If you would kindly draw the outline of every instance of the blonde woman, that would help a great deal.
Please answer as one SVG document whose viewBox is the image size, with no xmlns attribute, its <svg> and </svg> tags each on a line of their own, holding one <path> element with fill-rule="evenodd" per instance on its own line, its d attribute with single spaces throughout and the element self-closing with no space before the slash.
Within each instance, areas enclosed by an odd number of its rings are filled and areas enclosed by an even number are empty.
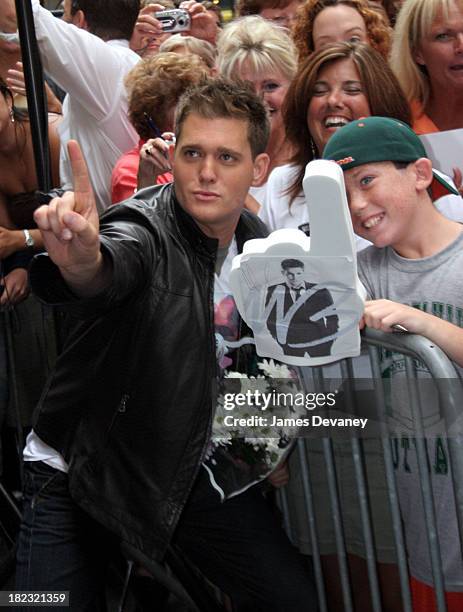
<svg viewBox="0 0 463 612">
<path fill-rule="evenodd" d="M 292 147 L 286 137 L 281 109 L 289 86 L 297 68 L 295 48 L 289 36 L 284 29 L 258 16 L 247 16 L 228 24 L 224 29 L 218 41 L 218 54 L 217 63 L 218 71 L 222 76 L 236 80 L 248 81 L 265 102 L 270 116 L 271 132 L 268 146 L 266 152 L 270 158 L 270 162 L 268 172 L 261 186 L 252 188 L 250 193 L 260 203 L 263 199 L 268 176 L 273 169 L 288 162 L 293 153 Z"/>
<path fill-rule="evenodd" d="M 463 2 L 459 0 L 406 0 L 402 6 L 397 19 L 391 54 L 391 66 L 412 105 L 413 117 L 413 129 L 420 134 L 463 128 Z"/>
</svg>

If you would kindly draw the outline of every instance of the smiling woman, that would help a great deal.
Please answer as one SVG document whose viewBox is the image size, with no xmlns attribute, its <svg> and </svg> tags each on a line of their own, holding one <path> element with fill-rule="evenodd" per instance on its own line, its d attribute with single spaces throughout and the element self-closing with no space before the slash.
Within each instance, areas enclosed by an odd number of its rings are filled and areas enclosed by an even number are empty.
<svg viewBox="0 0 463 612">
<path fill-rule="evenodd" d="M 287 137 L 295 148 L 292 163 L 277 170 L 269 180 L 268 197 L 265 201 L 261 216 L 272 230 L 284 227 L 295 227 L 308 222 L 308 213 L 302 193 L 302 182 L 306 165 L 311 161 L 320 157 L 326 144 L 333 133 L 347 123 L 363 116 L 376 115 L 398 118 L 408 124 L 410 120 L 410 110 L 405 96 L 392 72 L 380 54 L 371 47 L 363 44 L 340 43 L 323 49 L 311 55 L 299 69 L 289 89 L 283 111 Z"/>
<path fill-rule="evenodd" d="M 391 55 L 391 65 L 398 79 L 412 104 L 413 114 L 413 128 L 418 134 L 463 128 L 463 2 L 459 0 L 406 0 L 401 9 L 397 21 Z"/>
</svg>

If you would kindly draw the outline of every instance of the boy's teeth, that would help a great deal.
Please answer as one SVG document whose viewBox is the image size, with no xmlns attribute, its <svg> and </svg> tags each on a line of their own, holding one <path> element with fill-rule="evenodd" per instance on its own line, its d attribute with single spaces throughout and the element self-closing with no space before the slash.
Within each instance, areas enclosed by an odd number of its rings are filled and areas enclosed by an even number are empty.
<svg viewBox="0 0 463 612">
<path fill-rule="evenodd" d="M 363 224 L 365 228 L 369 229 L 377 225 L 381 220 L 383 216 L 384 215 L 380 214 L 367 220 Z"/>
</svg>

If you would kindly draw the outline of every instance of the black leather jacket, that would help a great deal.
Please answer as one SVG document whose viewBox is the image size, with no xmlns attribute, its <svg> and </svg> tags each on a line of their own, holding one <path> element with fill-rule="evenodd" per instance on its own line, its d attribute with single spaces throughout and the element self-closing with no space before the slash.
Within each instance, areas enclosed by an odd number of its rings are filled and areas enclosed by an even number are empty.
<svg viewBox="0 0 463 612">
<path fill-rule="evenodd" d="M 213 283 L 217 241 L 206 237 L 176 201 L 171 184 L 147 189 L 125 204 L 112 207 L 102 216 L 101 231 L 102 251 L 113 267 L 113 281 L 109 288 L 91 299 L 77 300 L 67 288 L 58 270 L 46 255 L 36 256 L 31 269 L 32 288 L 43 301 L 63 306 L 77 321 L 39 404 L 34 430 L 42 440 L 63 454 L 69 465 L 70 490 L 75 501 L 97 520 L 150 558 L 159 559 L 164 553 L 200 467 L 209 437 L 215 400 L 216 363 L 213 312 Z M 248 238 L 266 236 L 265 226 L 255 217 L 244 210 L 236 231 L 239 251 Z"/>
</svg>

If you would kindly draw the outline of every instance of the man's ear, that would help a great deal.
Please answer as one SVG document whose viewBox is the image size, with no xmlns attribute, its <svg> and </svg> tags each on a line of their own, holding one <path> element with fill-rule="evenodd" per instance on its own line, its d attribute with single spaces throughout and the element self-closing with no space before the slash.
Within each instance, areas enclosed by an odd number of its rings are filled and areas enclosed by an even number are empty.
<svg viewBox="0 0 463 612">
<path fill-rule="evenodd" d="M 81 29 L 88 30 L 88 25 L 83 11 L 79 9 L 76 12 L 72 17 L 72 23 L 77 27 Z"/>
<path fill-rule="evenodd" d="M 427 158 L 420 158 L 414 162 L 414 166 L 416 178 L 416 188 L 421 191 L 427 189 L 431 184 L 433 180 L 432 165 L 431 161 Z"/>
<path fill-rule="evenodd" d="M 268 168 L 270 161 L 269 157 L 265 152 L 256 156 L 253 163 L 254 164 L 253 171 L 253 179 L 251 185 L 254 186 L 258 186 L 262 184 L 266 176 Z"/>
</svg>

